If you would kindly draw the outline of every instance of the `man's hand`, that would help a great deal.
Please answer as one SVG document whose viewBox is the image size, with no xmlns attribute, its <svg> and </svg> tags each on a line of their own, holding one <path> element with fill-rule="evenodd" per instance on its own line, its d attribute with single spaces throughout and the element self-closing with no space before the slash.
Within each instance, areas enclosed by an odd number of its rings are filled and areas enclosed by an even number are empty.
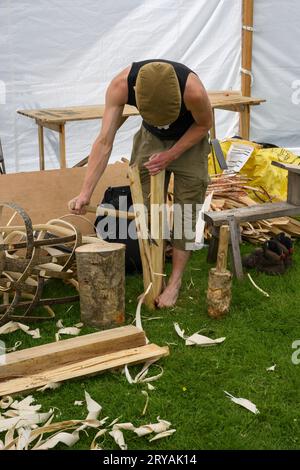
<svg viewBox="0 0 300 470">
<path fill-rule="evenodd" d="M 86 208 L 84 207 L 88 205 L 90 201 L 86 198 L 79 195 L 68 202 L 68 207 L 69 211 L 73 214 L 80 215 L 82 215 L 86 213 Z"/>
<path fill-rule="evenodd" d="M 148 162 L 143 165 L 148 169 L 151 176 L 153 176 L 159 173 L 166 168 L 167 168 L 170 163 L 174 160 L 172 156 L 170 155 L 169 151 L 164 151 L 166 152 L 161 152 L 153 155 L 149 158 Z"/>
</svg>

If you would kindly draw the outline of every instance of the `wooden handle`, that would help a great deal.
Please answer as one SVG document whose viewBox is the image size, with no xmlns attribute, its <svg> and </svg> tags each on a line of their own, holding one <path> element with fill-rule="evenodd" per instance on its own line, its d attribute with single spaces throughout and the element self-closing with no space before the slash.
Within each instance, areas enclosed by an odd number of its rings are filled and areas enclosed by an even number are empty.
<svg viewBox="0 0 300 470">
<path fill-rule="evenodd" d="M 98 216 L 109 216 L 128 219 L 130 220 L 134 220 L 136 218 L 135 217 L 134 213 L 123 211 L 105 208 L 100 206 L 96 207 L 92 206 L 86 206 L 86 208 L 85 208 L 87 212 L 94 213 Z"/>
<path fill-rule="evenodd" d="M 217 259 L 217 264 L 216 268 L 217 272 L 225 272 L 227 269 L 227 256 L 228 252 L 229 234 L 229 228 L 227 225 L 223 225 L 220 229 L 219 243 Z"/>
</svg>

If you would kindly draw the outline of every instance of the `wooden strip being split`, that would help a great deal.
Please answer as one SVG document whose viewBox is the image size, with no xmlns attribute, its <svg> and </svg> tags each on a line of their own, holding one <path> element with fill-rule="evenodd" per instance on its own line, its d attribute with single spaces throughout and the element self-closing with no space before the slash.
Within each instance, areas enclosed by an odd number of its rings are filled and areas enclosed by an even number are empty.
<svg viewBox="0 0 300 470">
<path fill-rule="evenodd" d="M 148 238 L 148 225 L 144 208 L 144 201 L 138 166 L 133 165 L 129 167 L 129 173 L 130 185 L 134 209 L 136 223 L 136 227 L 140 251 L 143 271 L 144 291 L 146 291 L 151 282 L 153 286 L 153 273 L 149 243 Z M 155 308 L 154 300 L 155 300 L 153 289 L 151 288 L 145 299 L 145 304 L 151 309 Z"/>
<path fill-rule="evenodd" d="M 9 395 L 20 392 L 28 391 L 45 385 L 50 382 L 59 382 L 77 377 L 93 375 L 103 371 L 147 361 L 154 361 L 168 355 L 169 351 L 168 347 L 160 347 L 153 344 L 149 344 L 138 348 L 133 348 L 116 352 L 102 356 L 98 356 L 85 360 L 72 363 L 64 366 L 19 378 L 9 380 L 0 384 L 0 396 Z"/>
<path fill-rule="evenodd" d="M 153 295 L 155 300 L 160 295 L 163 287 L 164 259 L 164 237 L 165 209 L 163 205 L 165 201 L 164 199 L 165 195 L 164 187 L 165 183 L 165 171 L 161 171 L 159 174 L 150 177 L 151 188 L 150 191 L 150 206 L 151 228 L 151 237 L 155 242 L 150 245 L 150 249 L 152 268 L 154 273 L 153 278 Z"/>
</svg>

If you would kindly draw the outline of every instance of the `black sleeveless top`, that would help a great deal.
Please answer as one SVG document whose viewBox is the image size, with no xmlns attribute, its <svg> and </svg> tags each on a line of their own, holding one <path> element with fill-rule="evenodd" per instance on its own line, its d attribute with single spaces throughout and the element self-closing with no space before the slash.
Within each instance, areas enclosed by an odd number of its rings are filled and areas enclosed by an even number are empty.
<svg viewBox="0 0 300 470">
<path fill-rule="evenodd" d="M 187 110 L 183 100 L 183 96 L 187 79 L 189 74 L 194 72 L 186 66 L 179 63 L 166 60 L 156 59 L 158 60 L 147 60 L 133 63 L 128 76 L 128 99 L 127 104 L 137 107 L 134 88 L 139 70 L 145 64 L 153 62 L 165 62 L 171 64 L 174 68 L 177 75 L 180 87 L 182 100 L 180 113 L 178 119 L 170 125 L 169 129 L 159 129 L 147 123 L 143 120 L 143 126 L 150 132 L 162 140 L 178 140 L 188 129 L 195 121 L 190 111 Z"/>
</svg>

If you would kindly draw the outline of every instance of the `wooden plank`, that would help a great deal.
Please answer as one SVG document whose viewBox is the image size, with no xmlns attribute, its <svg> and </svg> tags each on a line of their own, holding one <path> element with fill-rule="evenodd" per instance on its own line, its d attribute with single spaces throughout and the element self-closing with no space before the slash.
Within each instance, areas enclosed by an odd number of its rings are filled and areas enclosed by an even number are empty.
<svg viewBox="0 0 300 470">
<path fill-rule="evenodd" d="M 103 103 L 102 105 L 94 105 L 80 106 L 56 108 L 30 109 L 26 110 L 26 109 L 16 111 L 20 114 L 31 118 L 36 119 L 42 122 L 57 123 L 57 124 L 67 122 L 80 120 L 84 120 L 99 119 L 103 118 L 104 110 L 105 107 Z M 139 114 L 138 110 L 133 106 L 125 105 L 123 113 L 123 117 L 135 116 Z"/>
<path fill-rule="evenodd" d="M 293 173 L 300 174 L 300 165 L 296 165 L 285 163 L 280 162 L 276 161 L 272 161 L 272 165 L 283 169 Z"/>
<path fill-rule="evenodd" d="M 82 168 L 75 168 L 29 172 L 1 175 L 0 194 L 0 201 L 12 201 L 20 205 L 28 214 L 34 224 L 46 223 L 50 219 L 57 218 L 69 214 L 67 202 L 80 193 L 87 168 Z M 105 190 L 110 186 L 121 186 L 130 185 L 127 177 L 128 167 L 127 163 L 116 162 L 116 163 L 108 165 L 105 171 L 96 187 L 91 200 L 91 205 L 96 206 L 102 200 Z M 93 224 L 95 220 L 95 214 L 87 213 L 84 218 L 70 214 L 66 220 L 77 226 L 83 234 L 95 234 Z M 3 217 L 0 223 L 2 225 L 6 224 L 13 212 L 5 209 L 3 211 Z M 34 188 L 34 191 L 28 191 L 28 188 Z M 17 225 L 21 223 L 17 218 Z"/>
<path fill-rule="evenodd" d="M 109 354 L 94 357 L 89 359 L 76 362 L 60 367 L 54 368 L 46 373 L 38 373 L 19 378 L 10 379 L 5 382 L 0 383 L 0 396 L 4 396 L 31 390 L 41 387 L 50 382 L 55 383 L 79 377 L 94 375 L 104 371 L 121 367 L 145 362 L 150 360 L 155 361 L 168 355 L 169 351 L 168 347 L 160 347 L 153 344 L 149 344 L 141 347 L 123 350 Z"/>
<path fill-rule="evenodd" d="M 164 234 L 165 212 L 164 204 L 165 202 L 165 192 L 164 188 L 165 184 L 165 171 L 161 171 L 160 173 L 154 176 L 150 176 L 150 207 L 151 229 L 151 237 L 155 242 L 150 245 L 151 262 L 153 271 L 153 295 L 155 300 L 160 295 L 163 287 L 164 261 Z"/>
<path fill-rule="evenodd" d="M 6 354 L 6 363 L 0 366 L 0 382 L 10 377 L 14 377 L 18 375 L 31 375 L 36 373 L 53 369 L 73 362 L 86 360 L 97 356 L 101 356 L 126 349 L 146 345 L 145 332 L 131 325 L 112 329 L 46 344 Z"/>
<path fill-rule="evenodd" d="M 99 119 L 103 118 L 104 110 L 105 106 L 103 105 L 94 105 L 54 108 L 32 109 L 25 109 L 16 111 L 20 114 L 36 120 L 45 125 L 53 123 L 56 124 L 73 121 Z M 226 91 L 215 91 L 211 92 L 208 92 L 212 107 L 215 108 L 222 106 L 238 104 L 248 104 L 252 105 L 259 104 L 264 101 L 263 99 L 246 96 L 242 96 L 238 91 L 234 92 Z M 123 113 L 123 117 L 127 117 L 139 115 L 138 111 L 134 106 L 125 105 Z"/>
<path fill-rule="evenodd" d="M 40 125 L 38 125 L 38 135 L 39 153 L 39 166 L 41 171 L 45 169 L 45 165 L 44 146 L 44 138 L 43 127 Z"/>
<path fill-rule="evenodd" d="M 238 280 L 242 280 L 243 278 L 243 270 L 239 244 L 240 242 L 240 230 L 239 225 L 237 221 L 234 216 L 230 216 L 232 217 L 229 217 L 229 224 L 231 243 L 232 255 L 233 259 L 234 273 Z"/>
<path fill-rule="evenodd" d="M 300 214 L 300 206 L 298 206 L 284 202 L 274 203 L 256 204 L 252 206 L 243 208 L 233 209 L 226 210 L 217 212 L 210 211 L 205 213 L 204 216 L 205 220 L 214 225 L 219 226 L 224 224 L 228 224 L 228 218 L 233 215 L 239 223 L 248 221 L 249 222 L 258 220 L 267 219 L 285 216 L 294 216 Z"/>
</svg>

